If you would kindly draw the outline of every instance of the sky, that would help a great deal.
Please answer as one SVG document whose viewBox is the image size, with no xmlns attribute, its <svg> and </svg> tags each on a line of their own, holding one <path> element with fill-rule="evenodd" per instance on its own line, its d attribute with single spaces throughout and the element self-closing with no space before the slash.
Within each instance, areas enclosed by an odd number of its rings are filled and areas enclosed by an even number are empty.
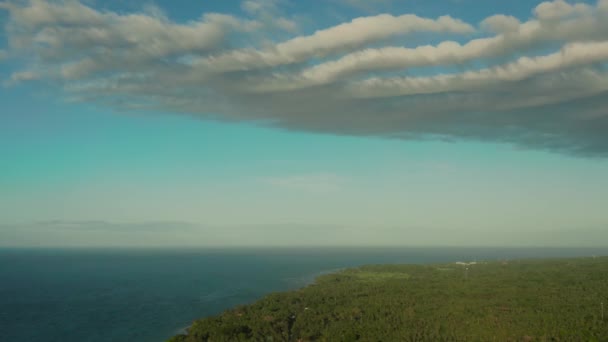
<svg viewBox="0 0 608 342">
<path fill-rule="evenodd" d="M 456 0 L 337 0 L 151 1 L 85 0 L 77 1 L 3 0 L 0 9 L 0 246 L 391 246 L 607 246 L 608 235 L 608 1 Z"/>
</svg>

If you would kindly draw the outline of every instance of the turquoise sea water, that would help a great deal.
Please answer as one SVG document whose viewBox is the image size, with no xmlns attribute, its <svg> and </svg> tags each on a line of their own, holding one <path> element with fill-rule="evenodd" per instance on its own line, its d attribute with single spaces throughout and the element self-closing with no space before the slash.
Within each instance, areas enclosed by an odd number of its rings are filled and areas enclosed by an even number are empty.
<svg viewBox="0 0 608 342">
<path fill-rule="evenodd" d="M 195 318 L 215 314 L 235 305 L 251 302 L 269 292 L 287 290 L 304 286 L 321 273 L 352 266 L 383 263 L 427 263 L 515 258 L 608 255 L 608 249 L 474 248 L 300 248 L 290 249 L 201 249 L 167 250 L 141 249 L 137 250 L 117 249 L 0 249 L 0 341 L 60 341 L 64 342 L 131 341 L 155 342 L 162 341 L 187 326 Z"/>
</svg>

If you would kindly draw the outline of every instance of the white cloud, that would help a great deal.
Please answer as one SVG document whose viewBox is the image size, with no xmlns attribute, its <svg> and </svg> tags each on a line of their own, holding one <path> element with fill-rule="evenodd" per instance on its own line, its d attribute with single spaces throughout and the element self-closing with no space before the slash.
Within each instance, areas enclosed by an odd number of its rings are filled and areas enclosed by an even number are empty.
<svg viewBox="0 0 608 342">
<path fill-rule="evenodd" d="M 33 0 L 27 6 L 7 5 L 11 15 L 11 21 L 8 26 L 8 33 L 14 49 L 35 55 L 48 63 L 57 62 L 61 63 L 61 74 L 51 76 L 63 76 L 69 78 L 81 78 L 95 72 L 114 71 L 123 68 L 137 68 L 148 63 L 157 64 L 160 59 L 194 53 L 203 53 L 218 49 L 221 45 L 227 33 L 233 31 L 250 32 L 258 27 L 255 21 L 244 20 L 228 15 L 213 13 L 206 13 L 197 21 L 181 24 L 169 22 L 164 16 L 155 16 L 143 13 L 123 14 L 97 11 L 76 1 L 52 2 Z M 52 74 L 54 68 L 48 68 L 48 72 Z"/>
<path fill-rule="evenodd" d="M 22 68 L 4 83 L 14 84 L 37 78 L 62 87 L 70 98 L 133 110 L 156 109 L 229 120 L 245 120 L 295 130 L 414 139 L 422 137 L 507 141 L 523 146 L 558 150 L 571 153 L 608 155 L 608 85 L 608 1 L 604 0 L 592 5 L 557 0 L 543 3 L 531 10 L 535 16 L 523 22 L 505 12 L 482 20 L 477 31 L 472 24 L 450 16 L 433 19 L 410 14 L 365 16 L 305 34 L 298 34 L 298 23 L 282 12 L 281 1 L 270 0 L 246 1 L 241 4 L 246 17 L 217 13 L 204 13 L 196 20 L 186 23 L 169 20 L 160 8 L 148 7 L 137 13 L 102 11 L 73 0 L 52 2 L 33 0 L 0 5 L 10 13 L 5 33 L 9 41 L 8 57 L 21 61 Z M 415 46 L 394 45 L 407 35 L 420 39 L 429 33 L 440 42 Z M 329 182 L 325 179 L 296 178 L 275 181 L 275 185 L 292 186 Z"/>
<path fill-rule="evenodd" d="M 472 26 L 461 21 L 448 16 L 443 16 L 435 20 L 411 15 L 394 16 L 386 14 L 376 16 L 356 18 L 350 22 L 317 31 L 311 35 L 297 37 L 277 44 L 265 50 L 249 49 L 244 49 L 232 51 L 200 60 L 198 65 L 214 71 L 226 71 L 247 70 L 302 62 L 310 58 L 318 58 L 358 48 L 367 44 L 396 35 L 418 32 L 470 33 L 475 30 Z"/>
<path fill-rule="evenodd" d="M 465 72 L 457 74 L 446 74 L 428 77 L 409 77 L 388 79 L 372 78 L 352 85 L 358 97 L 379 97 L 450 92 L 469 91 L 507 82 L 521 81 L 539 74 L 580 66 L 587 65 L 608 60 L 608 41 L 605 42 L 585 43 L 575 43 L 564 46 L 561 51 L 548 55 L 534 58 L 522 57 L 511 63 L 491 68 Z M 608 80 L 596 83 L 598 87 L 597 91 L 608 91 Z"/>
<path fill-rule="evenodd" d="M 559 22 L 548 23 L 534 19 L 522 24 L 516 18 L 502 15 L 494 15 L 481 22 L 482 28 L 499 34 L 485 38 L 474 39 L 462 44 L 452 41 L 444 41 L 435 46 L 424 45 L 413 48 L 397 47 L 393 46 L 360 50 L 343 56 L 336 60 L 326 61 L 303 70 L 296 74 L 280 74 L 249 87 L 254 91 L 265 92 L 284 91 L 322 85 L 338 81 L 365 72 L 407 69 L 418 67 L 460 64 L 484 58 L 501 57 L 559 41 L 567 42 L 578 41 L 603 40 L 608 37 L 608 15 L 605 20 L 601 13 L 588 13 Z"/>
<path fill-rule="evenodd" d="M 556 20 L 564 18 L 573 15 L 583 15 L 588 14 L 592 12 L 592 7 L 588 5 L 583 3 L 579 3 L 571 4 L 563 0 L 556 0 L 554 1 L 547 1 L 540 4 L 534 9 L 534 13 L 539 19 L 544 20 Z"/>
<path fill-rule="evenodd" d="M 499 34 L 516 32 L 520 28 L 521 23 L 518 19 L 512 16 L 504 15 L 494 15 L 485 19 L 481 23 L 481 27 L 486 30 L 490 32 Z"/>
</svg>

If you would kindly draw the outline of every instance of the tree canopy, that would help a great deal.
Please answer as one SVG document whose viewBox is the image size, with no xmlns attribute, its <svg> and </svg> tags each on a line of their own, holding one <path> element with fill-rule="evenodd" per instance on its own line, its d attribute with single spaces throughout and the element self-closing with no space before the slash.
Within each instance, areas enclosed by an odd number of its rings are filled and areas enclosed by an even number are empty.
<svg viewBox="0 0 608 342">
<path fill-rule="evenodd" d="M 295 291 L 271 294 L 252 304 L 234 308 L 219 315 L 195 321 L 186 335 L 178 335 L 168 341 L 175 342 L 226 341 L 503 341 L 608 341 L 608 257 L 574 259 L 498 261 L 469 264 L 404 265 L 371 265 L 321 276 L 311 285 Z"/>
</svg>

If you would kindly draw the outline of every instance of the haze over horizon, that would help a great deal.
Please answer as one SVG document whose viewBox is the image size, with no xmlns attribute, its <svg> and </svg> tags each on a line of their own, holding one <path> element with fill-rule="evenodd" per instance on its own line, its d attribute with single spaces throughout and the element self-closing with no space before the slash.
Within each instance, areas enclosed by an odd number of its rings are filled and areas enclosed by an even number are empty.
<svg viewBox="0 0 608 342">
<path fill-rule="evenodd" d="M 431 0 L 422 2 L 386 0 L 373 3 L 360 0 L 299 1 L 281 0 L 178 1 L 158 0 L 153 2 L 0 0 L 0 246 L 248 246 L 608 246 L 608 0 L 574 1 Z"/>
</svg>

